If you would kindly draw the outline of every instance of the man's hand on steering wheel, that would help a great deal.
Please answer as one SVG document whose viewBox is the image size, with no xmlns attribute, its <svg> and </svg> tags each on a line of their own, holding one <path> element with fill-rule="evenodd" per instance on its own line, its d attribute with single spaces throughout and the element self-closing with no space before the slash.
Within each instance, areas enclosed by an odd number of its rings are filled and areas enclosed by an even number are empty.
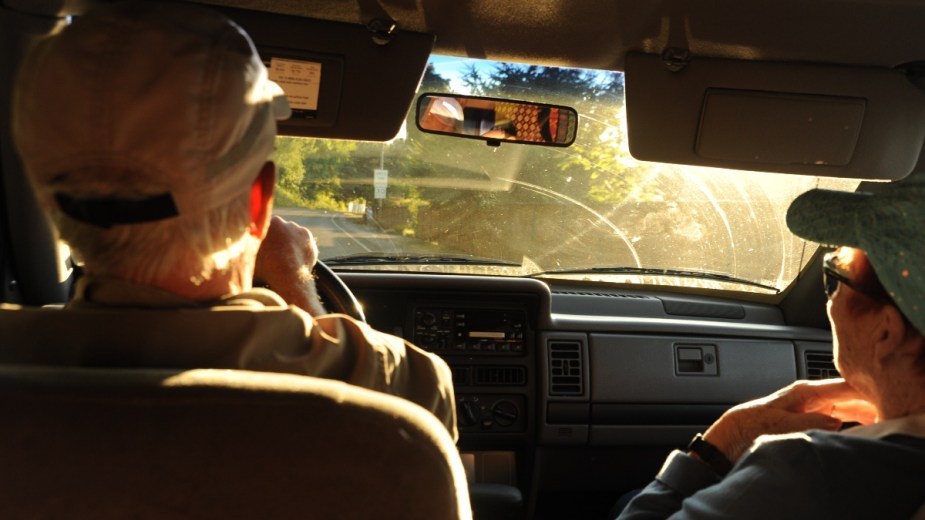
<svg viewBox="0 0 925 520">
<path fill-rule="evenodd" d="M 308 229 L 274 215 L 257 254 L 254 276 L 268 285 L 288 303 L 299 307 L 316 316 L 326 313 L 318 297 L 312 272 L 317 261 L 318 249 L 312 234 Z"/>
<path fill-rule="evenodd" d="M 328 313 L 320 301 L 319 292 L 333 311 L 346 314 L 364 322 L 364 317 L 361 309 L 355 298 L 343 282 L 329 269 L 318 261 L 318 248 L 312 233 L 306 228 L 296 223 L 274 216 L 271 220 L 269 228 L 257 254 L 254 276 L 265 283 L 288 303 L 299 307 L 316 317 Z M 316 273 L 318 276 L 316 288 Z"/>
</svg>

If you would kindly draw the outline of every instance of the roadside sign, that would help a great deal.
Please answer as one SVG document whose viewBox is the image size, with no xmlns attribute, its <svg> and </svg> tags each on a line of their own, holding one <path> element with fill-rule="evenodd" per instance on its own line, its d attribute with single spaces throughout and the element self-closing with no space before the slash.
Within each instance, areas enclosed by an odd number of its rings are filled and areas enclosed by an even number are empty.
<svg viewBox="0 0 925 520">
<path fill-rule="evenodd" d="M 388 170 L 384 169 L 374 169 L 374 185 L 375 193 L 374 195 L 375 199 L 386 199 L 386 194 L 388 182 Z"/>
<path fill-rule="evenodd" d="M 374 169 L 374 186 L 377 187 L 381 186 L 383 187 L 387 186 L 388 182 L 388 170 L 384 169 Z"/>
</svg>

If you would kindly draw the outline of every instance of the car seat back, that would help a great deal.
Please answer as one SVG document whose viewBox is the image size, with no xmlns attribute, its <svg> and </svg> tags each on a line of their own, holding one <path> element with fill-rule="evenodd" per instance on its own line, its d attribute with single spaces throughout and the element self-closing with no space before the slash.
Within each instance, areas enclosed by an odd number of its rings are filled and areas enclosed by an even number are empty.
<svg viewBox="0 0 925 520">
<path fill-rule="evenodd" d="M 303 518 L 451 519 L 471 517 L 464 471 L 456 447 L 444 426 L 426 410 L 403 399 L 334 381 L 296 375 L 227 370 L 156 370 L 0 365 L 0 518 L 187 518 L 204 519 Z"/>
</svg>

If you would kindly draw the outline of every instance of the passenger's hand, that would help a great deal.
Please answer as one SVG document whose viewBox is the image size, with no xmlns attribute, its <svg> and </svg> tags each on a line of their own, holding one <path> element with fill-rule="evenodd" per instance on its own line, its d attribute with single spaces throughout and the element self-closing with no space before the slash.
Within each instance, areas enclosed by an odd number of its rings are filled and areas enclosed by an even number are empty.
<svg viewBox="0 0 925 520">
<path fill-rule="evenodd" d="M 769 396 L 739 405 L 729 410 L 709 428 L 703 438 L 713 444 L 728 457 L 734 464 L 760 435 L 790 433 L 812 429 L 837 430 L 843 421 L 869 424 L 876 421 L 877 413 L 873 405 L 842 379 L 834 379 L 822 381 L 799 381 Z"/>
<path fill-rule="evenodd" d="M 262 280 L 289 304 L 299 306 L 314 316 L 326 313 L 319 301 L 312 272 L 318 256 L 318 248 L 312 234 L 307 228 L 274 215 L 271 220 L 268 231 L 258 251 L 255 268 L 255 278 Z"/>
</svg>

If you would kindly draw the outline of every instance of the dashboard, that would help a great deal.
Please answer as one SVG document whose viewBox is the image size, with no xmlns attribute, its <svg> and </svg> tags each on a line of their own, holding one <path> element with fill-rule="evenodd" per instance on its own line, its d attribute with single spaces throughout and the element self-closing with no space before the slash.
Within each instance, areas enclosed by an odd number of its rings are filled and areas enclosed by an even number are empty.
<svg viewBox="0 0 925 520">
<path fill-rule="evenodd" d="M 544 508 L 543 496 L 561 508 L 563 493 L 586 505 L 612 500 L 616 489 L 642 486 L 652 478 L 669 450 L 683 446 L 732 405 L 764 395 L 801 378 L 814 379 L 837 376 L 832 360 L 829 330 L 787 325 L 777 306 L 704 296 L 583 286 L 573 282 L 544 282 L 536 279 L 395 273 L 338 272 L 363 305 L 369 322 L 376 328 L 399 336 L 444 358 L 453 372 L 461 453 L 471 482 L 511 486 L 524 494 L 531 517 Z M 575 513 L 571 511 L 547 512 L 550 516 Z"/>
</svg>

